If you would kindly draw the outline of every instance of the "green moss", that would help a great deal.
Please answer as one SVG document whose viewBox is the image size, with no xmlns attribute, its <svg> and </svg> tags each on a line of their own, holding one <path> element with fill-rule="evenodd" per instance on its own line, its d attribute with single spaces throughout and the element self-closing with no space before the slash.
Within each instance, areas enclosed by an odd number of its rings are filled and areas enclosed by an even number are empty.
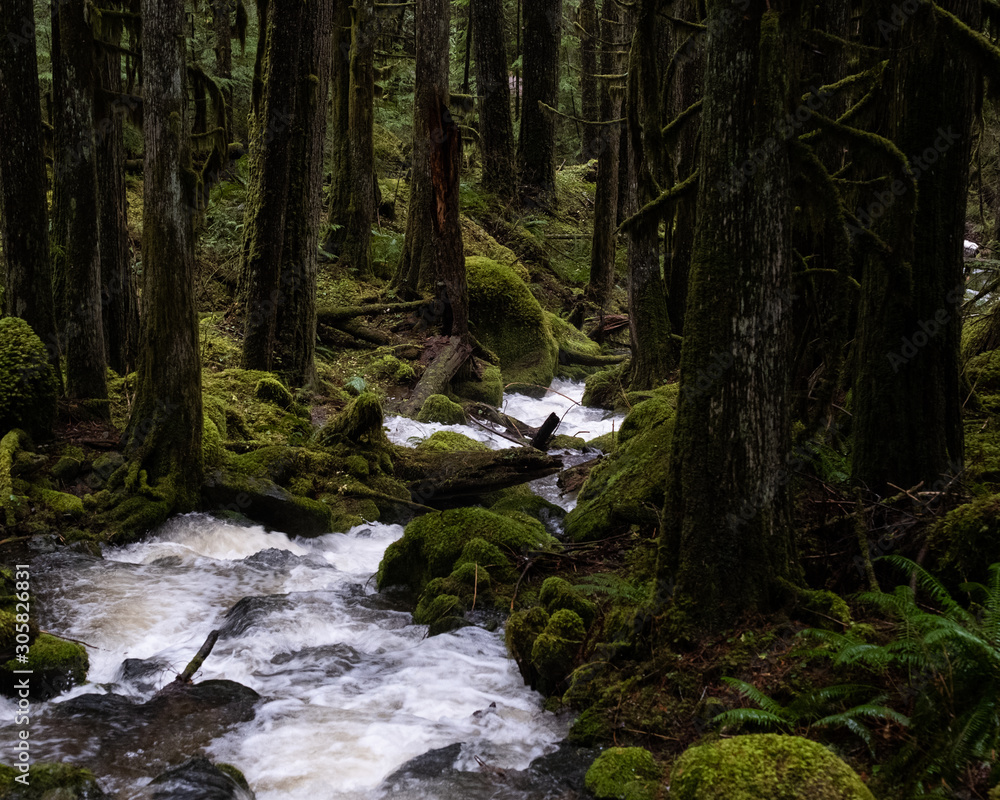
<svg viewBox="0 0 1000 800">
<path fill-rule="evenodd" d="M 82 645 L 64 640 L 46 633 L 40 633 L 29 646 L 27 664 L 12 660 L 4 664 L 0 673 L 4 673 L 4 681 L 10 681 L 14 670 L 31 670 L 34 674 L 33 689 L 38 699 L 44 699 L 85 681 L 89 663 L 87 652 Z"/>
<path fill-rule="evenodd" d="M 585 786 L 600 800 L 616 800 L 621 797 L 627 800 L 654 800 L 657 796 L 658 790 L 663 777 L 663 770 L 655 762 L 650 751 L 637 747 L 612 747 L 600 754 L 588 770 L 585 779 Z"/>
<path fill-rule="evenodd" d="M 243 772 L 233 765 L 226 763 L 218 762 L 213 765 L 219 770 L 224 773 L 234 780 L 238 786 L 250 793 L 250 787 Z"/>
<path fill-rule="evenodd" d="M 560 609 L 551 615 L 545 628 L 536 638 L 531 650 L 531 662 L 538 674 L 537 689 L 544 694 L 552 694 L 567 678 L 575 665 L 586 631 L 583 621 L 578 614 L 567 609 Z"/>
<path fill-rule="evenodd" d="M 344 465 L 351 475 L 358 478 L 366 478 L 369 476 L 371 469 L 368 461 L 362 456 L 356 454 L 347 457 L 344 461 Z"/>
<path fill-rule="evenodd" d="M 36 489 L 32 491 L 32 495 L 59 516 L 79 517 L 83 515 L 85 510 L 83 502 L 80 497 L 70 494 L 48 489 Z"/>
<path fill-rule="evenodd" d="M 59 386 L 54 370 L 50 364 L 45 346 L 24 320 L 16 317 L 0 318 L 0 433 L 15 428 L 21 428 L 37 438 L 46 438 L 50 435 L 55 416 Z"/>
<path fill-rule="evenodd" d="M 260 400 L 272 403 L 283 409 L 291 408 L 293 401 L 292 395 L 282 382 L 272 375 L 266 375 L 257 381 L 254 387 L 254 397 Z"/>
<path fill-rule="evenodd" d="M 516 513 L 525 514 L 544 523 L 551 519 L 560 520 L 565 519 L 566 513 L 564 509 L 533 493 L 527 486 L 521 485 L 504 490 L 501 497 L 490 506 L 491 511 L 505 514 Z"/>
<path fill-rule="evenodd" d="M 452 629 L 464 623 L 463 612 L 488 603 L 492 598 L 492 585 L 489 573 L 485 567 L 473 562 L 466 561 L 458 564 L 453 572 L 446 578 L 436 578 L 430 581 L 422 592 L 413 616 L 416 623 L 432 626 L 432 635 Z M 451 618 L 451 622 L 443 624 L 445 618 Z"/>
<path fill-rule="evenodd" d="M 936 555 L 940 572 L 956 581 L 980 581 L 986 578 L 986 566 L 1000 561 L 1000 543 L 997 539 L 997 532 L 1000 528 L 1000 494 L 980 498 L 951 510 L 932 527 L 928 543 Z"/>
<path fill-rule="evenodd" d="M 591 747 L 612 740 L 614 732 L 613 728 L 609 723 L 600 709 L 592 707 L 584 710 L 574 721 L 570 728 L 567 738 L 572 744 L 583 747 Z"/>
<path fill-rule="evenodd" d="M 0 796 L 6 800 L 103 800 L 108 797 L 101 789 L 94 774 L 87 769 L 69 764 L 38 762 L 30 765 L 28 786 L 14 780 L 22 772 L 6 765 L 0 765 Z"/>
<path fill-rule="evenodd" d="M 516 573 L 510 561 L 498 547 L 482 538 L 476 537 L 467 542 L 455 563 L 456 569 L 464 565 L 475 565 L 486 570 L 500 582 L 510 582 L 516 578 Z"/>
<path fill-rule="evenodd" d="M 549 621 L 549 614 L 541 606 L 534 606 L 527 610 L 515 612 L 509 617 L 505 632 L 505 640 L 508 650 L 517 664 L 526 683 L 533 687 L 537 684 L 537 672 L 532 662 L 531 656 L 535 642 L 540 634 L 544 631 Z"/>
<path fill-rule="evenodd" d="M 585 628 L 589 629 L 597 616 L 597 606 L 574 589 L 568 581 L 559 577 L 553 576 L 546 579 L 542 585 L 539 598 L 550 614 L 562 609 L 571 610 L 579 616 L 583 623 Z"/>
<path fill-rule="evenodd" d="M 511 557 L 532 549 L 551 547 L 555 541 L 538 522 L 527 517 L 513 518 L 496 514 L 481 508 L 471 507 L 427 514 L 413 521 L 407 526 L 403 537 L 388 547 L 379 567 L 376 583 L 380 589 L 388 586 L 405 585 L 419 593 L 432 578 L 449 576 L 469 541 L 478 538 L 484 540 Z"/>
<path fill-rule="evenodd" d="M 616 449 L 618 440 L 618 431 L 611 431 L 586 442 L 587 446 L 598 449 L 605 453 L 611 453 Z"/>
<path fill-rule="evenodd" d="M 57 479 L 61 481 L 66 482 L 73 480 L 78 477 L 82 470 L 85 463 L 85 454 L 81 448 L 74 446 L 68 446 L 63 449 L 62 454 L 52 470 L 52 475 Z"/>
<path fill-rule="evenodd" d="M 627 394 L 628 378 L 631 366 L 630 361 L 626 361 L 594 373 L 585 381 L 585 389 L 581 404 L 590 407 L 597 407 L 611 410 L 629 407 Z"/>
<path fill-rule="evenodd" d="M 553 379 L 558 361 L 558 347 L 544 312 L 523 281 L 511 268 L 485 258 L 474 257 L 466 259 L 469 293 L 469 315 L 478 339 L 498 356 L 504 381 L 508 384 L 521 384 L 513 388 L 520 392 L 538 393 L 537 387 L 547 387 Z"/>
<path fill-rule="evenodd" d="M 372 370 L 376 376 L 396 384 L 406 383 L 415 379 L 416 373 L 412 366 L 390 354 L 386 354 L 372 363 Z"/>
<path fill-rule="evenodd" d="M 499 407 L 503 398 L 504 381 L 499 366 L 491 365 L 486 365 L 483 370 L 483 374 L 480 380 L 473 379 L 462 381 L 453 381 L 451 389 L 457 396 L 470 401 L 483 403 L 495 407 Z"/>
<path fill-rule="evenodd" d="M 382 409 L 378 399 L 373 393 L 367 392 L 351 401 L 343 411 L 324 425 L 317 436 L 318 442 L 325 447 L 345 442 L 376 447 L 388 446 L 388 441 L 383 426 L 384 418 Z"/>
<path fill-rule="evenodd" d="M 659 396 L 637 405 L 623 421 L 616 449 L 592 469 L 580 491 L 577 506 L 566 516 L 566 533 L 573 541 L 593 541 L 607 536 L 627 525 L 655 526 L 664 501 L 674 420 L 674 406 L 668 397 Z"/>
<path fill-rule="evenodd" d="M 487 452 L 490 448 L 483 443 L 465 435 L 454 431 L 437 431 L 417 445 L 416 450 L 423 452 L 460 452 L 464 451 Z"/>
<path fill-rule="evenodd" d="M 284 407 L 270 400 L 263 400 L 255 394 L 259 383 L 277 382 L 272 373 L 238 369 L 229 369 L 219 372 L 203 372 L 203 401 L 207 415 L 215 423 L 221 435 L 229 441 L 242 439 L 264 444 L 301 444 L 312 435 L 312 427 L 307 414 L 293 403 L 289 394 L 289 405 Z M 220 405 L 224 410 L 224 432 L 213 409 Z"/>
<path fill-rule="evenodd" d="M 874 800 L 872 794 L 854 771 L 839 758 L 818 743 L 798 737 L 769 734 L 757 734 L 736 737 L 690 748 L 675 763 L 670 779 L 672 800 L 758 800 L 763 797 L 772 800 Z"/>
<path fill-rule="evenodd" d="M 418 422 L 431 423 L 438 423 L 452 425 L 460 425 L 467 424 L 468 420 L 464 410 L 461 406 L 443 395 L 431 395 L 424 402 L 417 416 Z"/>
<path fill-rule="evenodd" d="M 30 442 L 26 433 L 18 428 L 7 432 L 0 441 L 0 510 L 3 514 L 3 518 L 6 525 L 11 526 L 26 509 L 24 498 L 17 490 L 14 477 L 14 471 L 16 459 L 22 448 L 29 446 Z"/>
<path fill-rule="evenodd" d="M 968 360 L 965 365 L 965 373 L 970 384 L 977 393 L 990 394 L 1000 393 L 1000 349 L 982 353 Z"/>
<path fill-rule="evenodd" d="M 559 434 L 551 439 L 549 446 L 549 450 L 569 449 L 576 450 L 583 450 L 588 444 L 583 438 L 564 434 Z"/>
</svg>

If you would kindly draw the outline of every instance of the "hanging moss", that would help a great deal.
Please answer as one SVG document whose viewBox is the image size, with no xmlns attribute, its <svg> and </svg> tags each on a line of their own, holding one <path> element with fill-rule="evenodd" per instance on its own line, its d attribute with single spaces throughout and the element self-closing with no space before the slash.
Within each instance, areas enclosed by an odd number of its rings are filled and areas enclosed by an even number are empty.
<svg viewBox="0 0 1000 800">
<path fill-rule="evenodd" d="M 585 779 L 585 786 L 600 800 L 653 800 L 657 797 L 659 788 L 663 778 L 663 769 L 655 763 L 652 755 L 648 750 L 638 747 L 611 747 L 600 754 L 588 770 Z"/>
<path fill-rule="evenodd" d="M 46 348 L 27 322 L 17 317 L 0 318 L 0 433 L 15 428 L 22 428 L 34 437 L 46 438 L 50 435 L 55 416 L 58 384 L 55 374 L 49 362 Z"/>
<path fill-rule="evenodd" d="M 504 383 L 521 385 L 511 387 L 522 393 L 538 393 L 537 386 L 547 387 L 553 379 L 558 360 L 558 347 L 545 313 L 521 278 L 509 267 L 485 258 L 474 257 L 466 259 L 469 297 L 469 316 L 477 338 L 499 357 Z"/>
<path fill-rule="evenodd" d="M 769 734 L 736 737 L 690 748 L 675 763 L 670 779 L 670 795 L 673 800 L 757 800 L 762 797 L 777 800 L 874 800 L 872 794 L 855 772 L 839 758 L 820 744 L 798 737 Z"/>
<path fill-rule="evenodd" d="M 444 395 L 436 394 L 428 397 L 424 402 L 417 416 L 417 421 L 427 423 L 436 423 L 454 425 L 462 425 L 467 424 L 468 420 L 464 410 L 460 405 L 452 401 Z"/>
</svg>

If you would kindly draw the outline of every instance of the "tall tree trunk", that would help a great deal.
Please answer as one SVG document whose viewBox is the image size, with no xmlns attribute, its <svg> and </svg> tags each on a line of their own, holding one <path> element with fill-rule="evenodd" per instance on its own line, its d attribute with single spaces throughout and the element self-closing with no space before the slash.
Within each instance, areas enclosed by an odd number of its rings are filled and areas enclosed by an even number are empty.
<svg viewBox="0 0 1000 800">
<path fill-rule="evenodd" d="M 260 94 L 255 92 L 250 146 L 251 174 L 246 210 L 239 293 L 244 319 L 243 366 L 248 369 L 272 370 L 278 307 L 282 300 L 280 278 L 289 191 L 289 169 L 293 149 L 294 99 L 297 88 L 299 50 L 303 32 L 304 3 L 293 3 L 287 7 L 276 0 L 263 0 L 259 47 L 265 55 L 258 54 L 258 73 L 254 76 Z"/>
<path fill-rule="evenodd" d="M 123 112 L 120 52 L 112 49 L 120 44 L 120 35 L 99 61 L 100 90 L 96 94 L 95 112 L 98 119 L 97 134 L 97 169 L 101 179 L 98 188 L 98 217 L 100 241 L 104 336 L 108 365 L 121 376 L 134 369 L 138 335 L 138 303 L 135 283 L 132 275 L 127 220 L 127 208 L 124 163 Z"/>
<path fill-rule="evenodd" d="M 926 487 L 961 468 L 963 453 L 959 359 L 961 328 L 960 304 L 964 297 L 962 260 L 970 146 L 979 72 L 968 52 L 956 44 L 947 23 L 923 4 L 892 36 L 889 68 L 884 80 L 889 100 L 884 110 L 885 132 L 909 159 L 909 177 L 916 181 L 916 209 L 912 217 L 904 210 L 915 201 L 904 174 L 892 175 L 903 189 L 877 216 L 886 215 L 874 228 L 893 246 L 891 252 L 874 254 L 865 261 L 856 349 L 857 367 L 853 395 L 853 479 L 880 493 L 890 483 L 907 488 L 923 481 Z M 952 0 L 939 4 L 976 30 L 981 25 L 979 0 Z"/>
<path fill-rule="evenodd" d="M 417 290 L 434 291 L 450 304 L 452 315 L 451 335 L 466 339 L 468 332 L 468 293 L 459 215 L 460 132 L 449 111 L 449 36 L 450 14 L 449 0 L 416 0 L 416 93 L 414 111 L 413 173 L 403 258 L 395 284 L 412 292 Z"/>
<path fill-rule="evenodd" d="M 628 302 L 632 355 L 629 385 L 632 390 L 652 389 L 662 384 L 677 365 L 678 351 L 672 340 L 663 279 L 660 271 L 659 215 L 650 215 L 628 229 Z M 638 13 L 638 22 L 631 50 L 628 76 L 628 94 L 625 105 L 627 120 L 629 214 L 634 213 L 656 197 L 657 187 L 647 150 L 660 150 L 660 116 L 655 89 L 659 84 L 657 67 L 658 35 L 657 5 L 655 0 L 641 0 Z"/>
<path fill-rule="evenodd" d="M 143 260 L 143 304 L 136 395 L 125 433 L 125 453 L 129 463 L 127 490 L 136 488 L 141 481 L 140 470 L 145 470 L 150 484 L 159 487 L 171 509 L 183 511 L 197 507 L 204 466 L 202 448 L 203 427 L 200 360 L 196 306 L 192 219 L 188 209 L 194 207 L 196 178 L 191 163 L 187 106 L 183 0 L 142 0 L 143 26 L 143 88 L 144 170 L 142 256 Z"/>
<path fill-rule="evenodd" d="M 621 126 L 617 123 L 600 125 L 599 148 L 593 235 L 589 281 L 585 294 L 603 309 L 609 304 L 614 287 L 617 236 Z M 621 21 L 617 3 L 612 0 L 606 0 L 602 8 L 601 38 L 601 73 L 606 76 L 616 73 L 620 70 L 620 60 L 615 52 L 625 46 L 618 39 Z M 604 78 L 600 90 L 601 100 L 600 119 L 607 124 L 620 117 L 622 105 L 622 85 Z"/>
<path fill-rule="evenodd" d="M 579 7 L 578 19 L 580 44 L 581 88 L 581 113 L 584 120 L 591 122 L 598 120 L 600 115 L 600 102 L 597 77 L 598 55 L 597 35 L 599 30 L 596 0 L 582 0 Z M 581 154 L 584 161 L 588 161 L 598 156 L 601 148 L 600 135 L 600 127 L 592 124 L 586 124 L 583 129 Z"/>
<path fill-rule="evenodd" d="M 211 4 L 213 19 L 213 34 L 217 76 L 226 80 L 232 79 L 233 72 L 231 11 L 233 6 L 232 0 L 211 0 Z M 224 86 L 221 91 L 226 104 L 226 129 L 231 139 L 233 135 L 233 91 L 231 86 Z"/>
<path fill-rule="evenodd" d="M 735 21 L 728 19 L 729 3 L 710 2 L 700 165 L 701 185 L 686 330 L 681 355 L 681 390 L 673 442 L 672 468 L 664 515 L 659 573 L 662 601 L 673 578 L 675 607 L 700 630 L 726 628 L 746 614 L 771 609 L 782 594 L 781 580 L 797 576 L 785 466 L 789 443 L 787 382 L 791 356 L 789 293 L 791 278 L 791 169 L 787 145 L 765 145 L 791 106 L 792 47 L 786 30 L 791 14 L 772 10 L 776 0 L 751 0 L 746 11 Z M 724 192 L 715 188 L 757 151 L 767 155 L 743 186 Z"/>
<path fill-rule="evenodd" d="M 364 277 L 373 275 L 370 252 L 371 230 L 375 215 L 375 187 L 373 136 L 374 76 L 373 54 L 377 24 L 373 0 L 354 0 L 352 21 L 352 5 L 345 0 L 338 0 L 334 34 L 334 72 L 333 123 L 335 132 L 333 149 L 334 177 L 331 189 L 329 220 L 331 228 L 324 246 L 327 251 L 347 261 Z"/>
<path fill-rule="evenodd" d="M 541 107 L 542 103 L 554 108 L 558 106 L 559 64 L 561 32 L 562 0 L 533 0 L 524 5 L 524 52 L 522 61 L 524 69 L 523 104 L 517 150 L 523 198 L 547 206 L 555 202 L 555 120 L 553 114 Z"/>
<path fill-rule="evenodd" d="M 506 42 L 502 0 L 472 0 L 471 6 L 476 34 L 474 41 L 481 144 L 483 160 L 482 181 L 484 188 L 508 203 L 515 200 L 517 193 L 516 167 L 514 161 L 514 142 Z"/>
<path fill-rule="evenodd" d="M 64 273 L 55 279 L 64 287 L 66 390 L 69 398 L 107 400 L 106 365 L 101 296 L 101 258 L 99 234 L 97 175 L 97 148 L 95 138 L 95 84 L 97 77 L 94 40 L 85 0 L 64 0 L 58 6 L 58 84 L 54 90 L 56 101 L 56 147 L 54 163 L 54 178 L 63 199 L 62 212 L 56 219 L 55 241 L 59 243 L 63 256 L 56 264 Z"/>
<path fill-rule="evenodd" d="M 54 317 L 46 192 L 47 179 L 44 166 L 42 129 L 33 8 L 31 0 L 6 0 L 0 8 L 0 93 L 5 98 L 0 108 L 0 185 L 0 239 L 6 266 L 3 283 L 3 306 L 5 314 L 23 318 L 47 346 L 51 363 L 58 369 L 60 352 Z"/>
<path fill-rule="evenodd" d="M 326 0 L 307 0 L 303 30 L 309 35 L 302 43 L 294 118 L 284 245 L 282 252 L 281 285 L 282 302 L 278 304 L 276 361 L 280 372 L 291 386 L 310 386 L 315 382 L 316 296 L 318 230 L 322 211 L 323 160 L 331 63 L 332 5 Z M 370 0 L 355 0 L 360 6 Z"/>
</svg>

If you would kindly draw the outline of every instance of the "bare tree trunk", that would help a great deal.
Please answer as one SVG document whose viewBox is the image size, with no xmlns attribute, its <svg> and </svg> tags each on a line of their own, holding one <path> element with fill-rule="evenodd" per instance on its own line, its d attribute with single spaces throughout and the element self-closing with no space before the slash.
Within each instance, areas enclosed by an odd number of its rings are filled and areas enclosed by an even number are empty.
<svg viewBox="0 0 1000 800">
<path fill-rule="evenodd" d="M 143 0 L 144 175 L 142 256 L 143 260 L 143 307 L 135 400 L 125 434 L 125 452 L 129 465 L 126 489 L 134 490 L 140 484 L 140 470 L 145 470 L 150 484 L 160 486 L 170 510 L 190 510 L 197 507 L 203 474 L 201 374 L 195 294 L 195 274 L 191 209 L 195 204 L 195 177 L 191 164 L 187 106 L 183 0 Z"/>
<path fill-rule="evenodd" d="M 0 239 L 6 264 L 3 285 L 3 307 L 6 314 L 24 319 L 47 346 L 50 360 L 58 372 L 59 348 L 54 316 L 46 192 L 47 181 L 42 148 L 43 144 L 33 9 L 30 0 L 6 0 L 0 8 L 0 93 L 5 98 L 0 107 L 0 213 Z"/>
</svg>

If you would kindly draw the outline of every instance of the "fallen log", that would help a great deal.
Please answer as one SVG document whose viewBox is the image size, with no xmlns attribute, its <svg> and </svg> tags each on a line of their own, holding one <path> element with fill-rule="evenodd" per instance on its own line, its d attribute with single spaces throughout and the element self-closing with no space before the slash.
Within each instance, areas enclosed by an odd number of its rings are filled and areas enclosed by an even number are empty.
<svg viewBox="0 0 1000 800">
<path fill-rule="evenodd" d="M 415 416 L 419 411 L 428 397 L 435 394 L 445 394 L 448 384 L 472 354 L 472 346 L 457 336 L 449 338 L 447 343 L 427 366 L 409 398 L 402 406 L 400 413 L 406 416 Z"/>
<path fill-rule="evenodd" d="M 363 325 L 353 320 L 341 320 L 336 327 L 343 331 L 360 340 L 384 346 L 399 343 L 397 338 L 376 328 Z"/>
<path fill-rule="evenodd" d="M 362 317 L 371 317 L 386 314 L 407 312 L 417 310 L 427 302 L 426 300 L 415 300 L 415 301 L 342 307 L 330 307 L 317 309 L 317 320 L 321 323 L 336 325 L 342 321 Z"/>
<path fill-rule="evenodd" d="M 395 462 L 397 476 L 405 480 L 414 502 L 434 508 L 446 508 L 466 503 L 472 498 L 524 483 L 556 473 L 562 468 L 562 459 L 548 455 L 532 448 L 514 448 L 505 450 L 482 452 L 477 451 L 441 453 L 412 451 L 401 451 Z"/>
<path fill-rule="evenodd" d="M 565 365 L 598 366 L 602 366 L 618 364 L 628 359 L 629 355 L 604 355 L 596 356 L 577 351 L 569 350 L 565 348 L 560 348 L 559 353 L 559 363 Z"/>
</svg>

